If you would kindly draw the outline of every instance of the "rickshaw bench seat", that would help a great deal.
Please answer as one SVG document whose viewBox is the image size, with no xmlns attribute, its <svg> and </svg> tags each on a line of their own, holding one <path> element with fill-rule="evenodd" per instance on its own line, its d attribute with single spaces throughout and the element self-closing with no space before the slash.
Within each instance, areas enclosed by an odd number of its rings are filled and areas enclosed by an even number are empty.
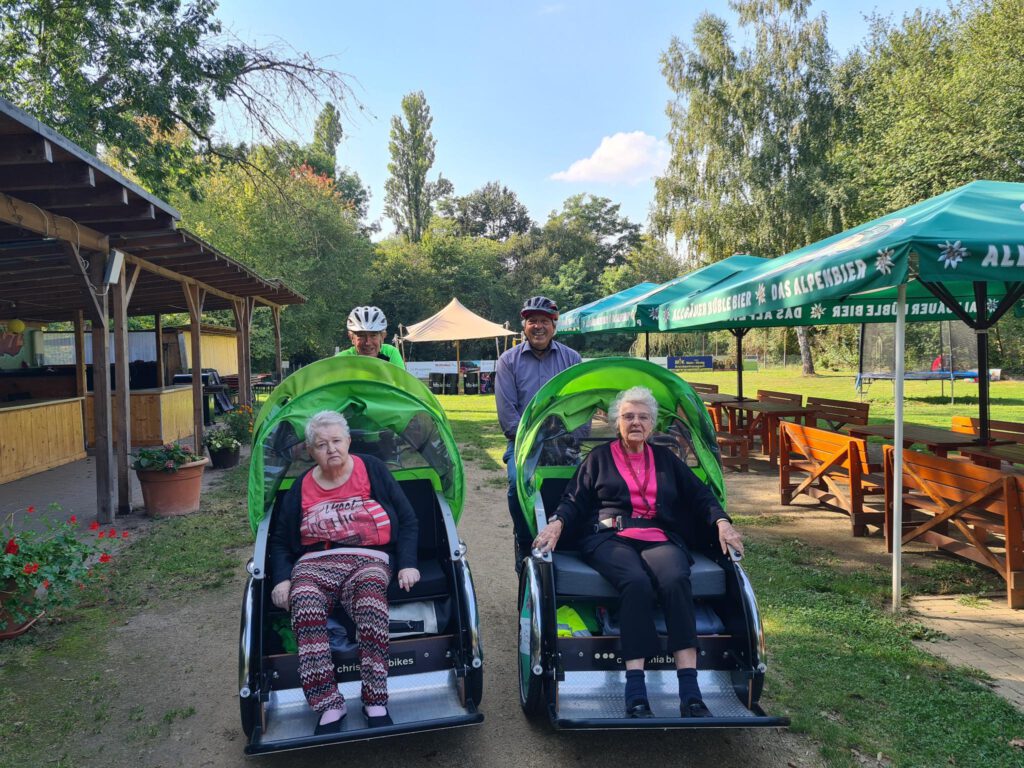
<svg viewBox="0 0 1024 768">
<path fill-rule="evenodd" d="M 553 555 L 555 585 L 556 595 L 563 596 L 598 598 L 618 598 L 619 594 L 607 580 L 585 562 L 578 553 L 556 551 Z M 705 555 L 695 552 L 691 554 L 695 561 L 691 568 L 691 585 L 693 598 L 710 598 L 726 596 L 726 582 L 724 570 Z"/>
<path fill-rule="evenodd" d="M 449 596 L 449 588 L 448 581 L 440 564 L 436 559 L 421 559 L 417 562 L 421 577 L 419 582 L 408 592 L 399 588 L 398 584 L 397 573 L 393 575 L 387 591 L 387 596 L 389 603 L 402 602 L 416 600 L 443 598 Z"/>
</svg>

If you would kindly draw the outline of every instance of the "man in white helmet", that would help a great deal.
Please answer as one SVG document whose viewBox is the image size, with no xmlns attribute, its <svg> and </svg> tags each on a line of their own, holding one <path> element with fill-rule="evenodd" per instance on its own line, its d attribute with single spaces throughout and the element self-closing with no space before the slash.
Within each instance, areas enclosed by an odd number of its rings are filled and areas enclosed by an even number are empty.
<svg viewBox="0 0 1024 768">
<path fill-rule="evenodd" d="M 387 320 L 382 310 L 374 306 L 358 306 L 350 312 L 347 322 L 348 337 L 354 346 L 338 353 L 338 356 L 359 355 L 380 358 L 405 370 L 404 362 L 398 349 L 392 345 L 384 343 L 387 329 Z"/>
</svg>

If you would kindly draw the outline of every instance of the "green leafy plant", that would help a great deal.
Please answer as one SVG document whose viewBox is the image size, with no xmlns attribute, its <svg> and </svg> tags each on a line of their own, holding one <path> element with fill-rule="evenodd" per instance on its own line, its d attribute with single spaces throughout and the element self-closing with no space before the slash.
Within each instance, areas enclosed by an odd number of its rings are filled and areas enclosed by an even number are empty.
<svg viewBox="0 0 1024 768">
<path fill-rule="evenodd" d="M 180 466 L 196 461 L 199 459 L 190 446 L 173 443 L 169 443 L 153 448 L 143 448 L 133 455 L 132 468 L 138 470 L 157 470 L 169 472 L 176 472 Z"/>
<path fill-rule="evenodd" d="M 247 444 L 251 442 L 254 419 L 253 409 L 247 405 L 240 405 L 223 415 L 222 422 L 225 429 L 237 440 L 242 444 Z"/>
<path fill-rule="evenodd" d="M 208 431 L 204 437 L 204 443 L 210 451 L 231 450 L 240 448 L 241 442 L 233 436 L 231 432 L 225 428 L 219 428 Z"/>
<path fill-rule="evenodd" d="M 66 604 L 77 589 L 83 588 L 95 564 L 106 564 L 112 557 L 97 546 L 97 540 L 120 538 L 115 528 L 101 530 L 97 522 L 92 523 L 90 530 L 97 531 L 95 538 L 79 529 L 77 517 L 73 515 L 66 521 L 45 517 L 43 531 L 32 528 L 15 531 L 12 526 L 14 515 L 13 511 L 0 529 L 0 542 L 4 543 L 0 557 L 0 589 L 2 600 L 0 611 L 0 630 L 6 630 L 12 624 L 22 624 L 54 605 Z M 60 504 L 50 504 L 52 512 L 60 512 Z M 35 506 L 30 506 L 24 511 L 29 515 L 35 514 Z M 120 537 L 129 535 L 124 531 Z"/>
</svg>

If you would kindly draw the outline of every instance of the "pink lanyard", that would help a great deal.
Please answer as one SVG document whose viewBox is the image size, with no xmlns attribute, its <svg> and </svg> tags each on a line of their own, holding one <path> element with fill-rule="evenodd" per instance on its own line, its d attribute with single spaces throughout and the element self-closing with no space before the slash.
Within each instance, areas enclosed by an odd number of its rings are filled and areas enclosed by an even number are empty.
<svg viewBox="0 0 1024 768">
<path fill-rule="evenodd" d="M 647 512 L 653 519 L 654 513 L 647 495 L 647 488 L 650 477 L 650 446 L 644 445 L 644 479 L 642 484 L 635 470 L 629 453 L 623 450 L 623 452 L 627 467 L 635 482 L 640 491 L 641 497 L 646 507 Z"/>
</svg>

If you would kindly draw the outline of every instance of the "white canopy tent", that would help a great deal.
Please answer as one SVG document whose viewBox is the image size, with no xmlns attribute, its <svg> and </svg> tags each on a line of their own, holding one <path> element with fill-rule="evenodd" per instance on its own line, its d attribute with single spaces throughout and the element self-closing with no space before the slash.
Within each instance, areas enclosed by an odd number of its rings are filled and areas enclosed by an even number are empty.
<svg viewBox="0 0 1024 768">
<path fill-rule="evenodd" d="M 455 341 L 458 367 L 461 371 L 461 358 L 460 341 L 465 340 L 495 338 L 496 355 L 500 353 L 499 338 L 518 335 L 517 331 L 510 330 L 507 323 L 502 325 L 489 321 L 466 308 L 457 298 L 453 298 L 450 303 L 433 316 L 407 327 L 399 325 L 399 333 L 395 340 L 402 346 L 404 358 L 404 343 Z"/>
</svg>

